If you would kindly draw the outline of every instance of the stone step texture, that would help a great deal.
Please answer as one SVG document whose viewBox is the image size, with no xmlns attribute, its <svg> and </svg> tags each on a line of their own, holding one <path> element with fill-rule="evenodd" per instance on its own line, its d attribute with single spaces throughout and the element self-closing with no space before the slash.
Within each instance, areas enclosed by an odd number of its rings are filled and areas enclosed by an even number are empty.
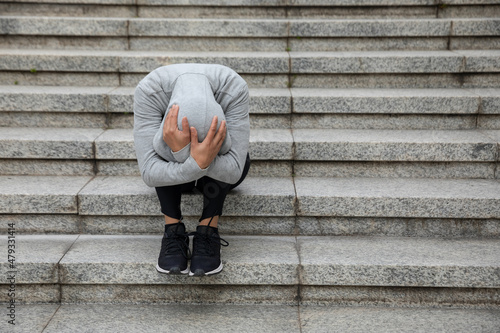
<svg viewBox="0 0 500 333">
<path fill-rule="evenodd" d="M 334 177 L 339 175 L 352 177 L 475 178 L 493 179 L 500 177 L 497 168 L 500 163 L 500 130 L 479 131 L 397 130 L 383 130 L 265 129 L 252 129 L 250 137 L 250 153 L 253 161 L 250 176 L 284 177 L 297 176 L 317 176 Z M 100 175 L 104 176 L 139 175 L 131 129 L 39 128 L 0 128 L 0 171 L 5 175 Z"/>
<path fill-rule="evenodd" d="M 500 72 L 500 66 L 498 62 L 499 50 L 466 50 L 421 52 L 417 51 L 397 52 L 384 51 L 362 52 L 256 52 L 241 52 L 227 53 L 217 52 L 195 53 L 190 52 L 118 51 L 27 50 L 1 49 L 0 54 L 2 61 L 1 70 L 8 71 L 30 70 L 34 74 L 45 71 L 105 73 L 113 72 L 122 73 L 148 73 L 156 68 L 151 66 L 163 65 L 205 59 L 204 61 L 219 61 L 233 66 L 238 72 L 250 74 L 257 73 L 279 74 L 283 73 L 304 74 L 355 73 L 361 74 L 380 73 L 427 73 L 431 74 L 450 73 Z M 92 61 L 100 62 L 92 65 Z"/>
<path fill-rule="evenodd" d="M 0 16 L 1 48 L 46 48 L 65 49 L 158 50 L 171 51 L 174 43 L 176 51 L 297 51 L 340 51 L 425 50 L 498 49 L 500 44 L 500 19 L 490 18 L 416 19 L 327 19 L 259 19 L 181 18 L 163 19 L 125 18 L 51 17 Z"/>
<path fill-rule="evenodd" d="M 19 235 L 18 241 L 24 252 L 18 259 L 18 277 L 19 297 L 26 302 L 47 301 L 98 303 L 104 301 L 122 303 L 143 302 L 155 293 L 155 303 L 190 303 L 207 295 L 210 302 L 225 303 L 235 294 L 246 288 L 241 298 L 236 298 L 233 303 L 250 303 L 255 302 L 287 304 L 320 304 L 345 296 L 344 303 L 358 302 L 385 305 L 448 305 L 450 298 L 457 297 L 456 308 L 494 308 L 498 306 L 500 281 L 498 277 L 499 266 L 497 255 L 500 245 L 499 240 L 457 240 L 410 238 L 350 237 L 291 237 L 225 236 L 231 245 L 224 253 L 225 273 L 207 278 L 162 275 L 155 272 L 154 265 L 161 236 L 43 235 Z M 411 304 L 415 299 L 387 300 L 383 291 L 392 288 L 420 288 L 420 304 Z M 481 295 L 481 301 L 476 303 L 468 299 L 474 291 Z M 32 294 L 30 289 L 37 285 L 43 285 L 38 293 Z M 363 293 L 370 290 L 373 299 L 365 300 Z M 9 269 L 3 263 L 0 268 L 4 274 Z M 432 295 L 438 289 L 441 295 Z"/>
<path fill-rule="evenodd" d="M 175 18 L 184 17 L 256 18 L 302 18 L 306 17 L 325 18 L 385 18 L 389 17 L 400 18 L 424 17 L 435 18 L 466 17 L 498 17 L 499 7 L 495 0 L 481 1 L 402 1 L 382 1 L 378 0 L 362 1 L 303 1 L 299 2 L 291 1 L 227 1 L 223 3 L 216 1 L 205 2 L 201 1 L 187 3 L 183 1 L 118 1 L 21 1 L 0 3 L 0 8 L 5 15 L 54 16 L 140 17 L 148 18 L 157 17 L 161 18 L 169 17 Z"/>
<path fill-rule="evenodd" d="M 498 135 L 500 131 L 434 131 L 418 130 L 414 131 L 386 130 L 335 130 L 301 129 L 287 130 L 255 129 L 251 131 L 250 153 L 257 160 L 282 160 L 341 161 L 432 161 L 441 162 L 464 161 L 498 161 Z M 1 158 L 56 159 L 135 160 L 132 129 L 109 129 L 51 128 L 6 128 L 0 128 Z"/>
<path fill-rule="evenodd" d="M 175 305 L 153 304 L 130 305 L 94 304 L 41 304 L 23 306 L 20 310 L 20 318 L 16 323 L 16 332 L 38 333 L 45 332 L 77 331 L 82 332 L 91 327 L 96 332 L 103 332 L 115 330 L 126 331 L 158 332 L 165 329 L 166 323 L 162 320 L 157 320 L 167 314 L 169 318 L 168 327 L 174 330 L 196 331 L 203 329 L 209 332 L 288 332 L 293 333 L 326 332 L 332 329 L 338 329 L 345 333 L 367 331 L 378 333 L 387 332 L 413 332 L 450 331 L 462 333 L 471 332 L 494 332 L 499 324 L 499 314 L 497 310 L 434 309 L 430 308 L 416 309 L 331 306 L 327 307 L 314 305 L 300 306 L 258 305 L 223 305 L 219 304 L 207 305 Z M 213 325 L 214 321 L 222 323 L 215 329 L 205 329 Z M 196 315 L 197 321 L 192 320 L 192 315 Z"/>
<path fill-rule="evenodd" d="M 228 318 L 265 312 L 264 321 L 273 316 L 277 323 L 257 325 L 275 331 L 339 329 L 337 315 L 357 323 L 340 331 L 358 330 L 401 331 L 430 331 L 428 318 L 459 327 L 456 331 L 495 331 L 500 303 L 500 264 L 498 256 L 500 233 L 500 19 L 500 6 L 496 0 L 312 0 L 221 1 L 147 0 L 23 0 L 0 2 L 0 229 L 7 235 L 9 225 L 15 225 L 18 249 L 17 300 L 21 303 L 56 303 L 30 308 L 41 313 L 31 318 L 35 327 L 43 322 L 45 331 L 74 330 L 75 317 L 93 312 L 89 331 L 113 330 L 120 325 L 140 325 L 132 322 L 110 322 L 111 308 L 66 303 L 121 303 L 122 317 L 151 307 L 153 303 L 184 303 L 162 306 L 169 311 L 195 311 L 192 303 L 216 303 L 223 314 L 230 304 L 238 304 Z M 183 62 L 222 63 L 236 69 L 251 86 L 252 168 L 246 181 L 228 195 L 219 230 L 232 246 L 223 249 L 224 273 L 204 279 L 158 275 L 155 268 L 163 221 L 154 189 L 147 187 L 139 177 L 133 147 L 133 87 L 150 71 L 159 66 Z M 188 229 L 193 230 L 198 222 L 201 195 L 192 193 L 183 196 L 183 211 Z M 151 328 L 151 320 L 146 317 L 137 330 Z M 244 331 L 241 320 L 226 330 Z M 0 271 L 5 276 L 9 266 L 3 261 Z M 0 295 L 0 302 L 9 302 L 7 294 Z M 403 307 L 420 307 L 409 314 Z M 0 238 L 4 250 L 8 239 Z"/>
<path fill-rule="evenodd" d="M 500 198 L 500 182 L 494 179 L 415 179 L 393 178 L 387 179 L 373 178 L 283 177 L 250 177 L 242 185 L 229 194 L 225 208 L 225 216 L 340 216 L 363 217 L 450 218 L 500 218 L 498 202 Z M 106 177 L 64 176 L 0 176 L 2 186 L 1 195 L 3 199 L 1 209 L 2 214 L 73 214 L 101 216 L 161 216 L 154 190 L 143 184 L 141 178 L 136 176 Z M 196 208 L 202 199 L 200 195 L 194 193 L 185 195 L 183 202 L 186 215 L 198 215 L 200 209 Z M 259 210 L 251 209 L 255 205 L 259 206 Z"/>
<path fill-rule="evenodd" d="M 0 81 L 1 85 L 112 86 L 135 86 L 145 75 L 159 66 L 185 62 L 218 63 L 232 67 L 246 79 L 251 87 L 282 88 L 290 87 L 301 88 L 359 88 L 363 87 L 378 88 L 454 88 L 458 87 L 471 88 L 498 88 L 500 65 L 498 61 L 500 50 L 418 51 L 315 52 L 208 52 L 114 51 L 11 49 L 0 49 Z"/>
<path fill-rule="evenodd" d="M 342 129 L 384 129 L 433 130 L 500 129 L 500 90 L 496 89 L 306 89 L 294 88 L 273 89 L 251 88 L 250 93 L 251 127 L 257 129 L 273 128 L 278 129 L 303 128 Z M 133 128 L 133 87 L 85 87 L 13 86 L 0 86 L 0 116 L 2 127 L 63 127 L 98 128 Z"/>
<path fill-rule="evenodd" d="M 482 238 L 500 238 L 500 182 L 496 179 L 364 178 L 292 177 L 249 177 L 243 184 L 228 195 L 224 210 L 224 216 L 220 231 L 225 234 L 244 235 L 279 235 L 296 236 L 305 235 L 326 236 L 367 235 L 413 237 Z M 92 177 L 88 176 L 0 176 L 0 218 L 5 233 L 9 223 L 14 223 L 20 232 L 29 233 L 138 234 L 156 234 L 161 229 L 162 219 L 155 191 L 144 184 L 139 176 Z M 195 193 L 187 193 L 183 198 L 182 205 L 186 223 L 194 228 L 201 212 L 202 196 Z"/>
<path fill-rule="evenodd" d="M 52 17 L 0 16 L 0 31 L 1 35 L 68 36 L 80 37 L 84 36 L 135 37 L 242 37 L 282 38 L 289 37 L 410 37 L 426 36 L 430 37 L 453 36 L 496 36 L 498 32 L 498 25 L 499 19 L 493 18 L 418 19 L 396 19 L 378 20 L 362 19 L 357 20 L 319 19 L 236 19 L 194 18 L 150 19 L 138 18 L 130 19 L 122 18 Z"/>
</svg>

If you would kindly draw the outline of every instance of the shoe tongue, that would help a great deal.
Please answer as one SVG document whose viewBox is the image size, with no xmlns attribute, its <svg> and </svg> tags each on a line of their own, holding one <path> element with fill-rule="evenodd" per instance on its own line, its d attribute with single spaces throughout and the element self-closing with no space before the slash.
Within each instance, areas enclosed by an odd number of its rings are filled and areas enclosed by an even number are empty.
<svg viewBox="0 0 500 333">
<path fill-rule="evenodd" d="M 201 234 L 205 234 L 210 236 L 211 235 L 218 232 L 218 230 L 219 229 L 208 226 L 198 226 L 197 229 L 197 233 Z"/>
<path fill-rule="evenodd" d="M 184 224 L 179 222 L 179 223 L 172 224 L 168 225 L 165 226 L 165 232 L 167 235 L 180 234 L 184 234 L 185 232 L 185 226 Z"/>
</svg>

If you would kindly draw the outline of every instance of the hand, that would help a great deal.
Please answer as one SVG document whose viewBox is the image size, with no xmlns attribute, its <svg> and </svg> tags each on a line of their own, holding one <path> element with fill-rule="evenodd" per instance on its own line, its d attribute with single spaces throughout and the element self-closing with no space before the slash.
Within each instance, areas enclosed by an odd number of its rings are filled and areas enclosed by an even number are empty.
<svg viewBox="0 0 500 333">
<path fill-rule="evenodd" d="M 217 116 L 214 116 L 209 130 L 203 142 L 199 143 L 198 140 L 198 136 L 196 128 L 191 127 L 191 155 L 195 160 L 201 169 L 205 169 L 210 165 L 217 155 L 224 141 L 226 134 L 226 122 L 222 121 L 218 131 L 217 126 L 218 121 Z"/>
<path fill-rule="evenodd" d="M 190 143 L 191 137 L 187 117 L 182 117 L 182 126 L 183 130 L 181 132 L 178 128 L 177 121 L 178 117 L 179 105 L 173 105 L 169 111 L 166 117 L 163 128 L 163 139 L 173 152 L 177 152 Z"/>
</svg>

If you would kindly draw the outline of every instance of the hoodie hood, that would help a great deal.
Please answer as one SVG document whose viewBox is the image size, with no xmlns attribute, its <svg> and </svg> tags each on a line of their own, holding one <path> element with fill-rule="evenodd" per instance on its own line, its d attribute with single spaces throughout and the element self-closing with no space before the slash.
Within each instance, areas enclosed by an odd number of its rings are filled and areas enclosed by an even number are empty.
<svg viewBox="0 0 500 333">
<path fill-rule="evenodd" d="M 217 129 L 219 129 L 221 122 L 226 119 L 221 106 L 217 103 L 209 81 L 205 75 L 193 73 L 187 73 L 179 76 L 175 81 L 168 107 L 158 132 L 154 139 L 154 146 L 156 151 L 162 158 L 166 159 L 169 154 L 165 154 L 165 150 L 171 150 L 163 140 L 163 127 L 166 116 L 171 107 L 175 104 L 179 106 L 178 120 L 178 128 L 182 131 L 182 118 L 187 117 L 190 127 L 196 127 L 199 142 L 203 141 L 207 135 L 214 115 L 218 117 Z M 225 154 L 231 149 L 231 140 L 228 132 L 226 130 L 226 137 L 218 154 Z"/>
</svg>

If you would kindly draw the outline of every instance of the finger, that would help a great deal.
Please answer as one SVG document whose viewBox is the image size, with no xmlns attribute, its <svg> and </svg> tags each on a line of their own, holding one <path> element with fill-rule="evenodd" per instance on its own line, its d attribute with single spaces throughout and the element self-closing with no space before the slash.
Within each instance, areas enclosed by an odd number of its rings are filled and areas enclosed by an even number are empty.
<svg viewBox="0 0 500 333">
<path fill-rule="evenodd" d="M 174 104 L 171 109 L 172 109 L 172 116 L 175 118 L 179 117 L 178 116 L 179 106 L 175 104 Z"/>
<path fill-rule="evenodd" d="M 226 122 L 224 121 L 222 121 L 218 131 L 216 135 L 215 139 L 218 145 L 219 143 L 221 146 L 226 136 Z"/>
<path fill-rule="evenodd" d="M 191 148 L 193 148 L 197 146 L 198 144 L 198 138 L 197 131 L 195 127 L 191 127 L 190 129 L 191 135 Z"/>
<path fill-rule="evenodd" d="M 167 114 L 167 118 L 171 118 L 173 113 L 174 107 L 176 105 L 173 105 L 169 110 Z"/>
<path fill-rule="evenodd" d="M 164 123 L 164 128 L 169 128 L 170 126 L 172 115 L 172 106 L 166 116 L 166 119 Z"/>
<path fill-rule="evenodd" d="M 169 129 L 170 130 L 172 130 L 174 119 L 174 110 L 175 110 L 174 106 L 171 107 L 167 115 L 167 117 L 165 123 L 165 127 Z"/>
<path fill-rule="evenodd" d="M 168 128 L 169 124 L 170 124 L 170 120 L 172 112 L 171 113 L 172 109 L 172 107 L 168 112 L 165 117 L 165 119 L 163 127 L 164 129 Z"/>
<path fill-rule="evenodd" d="M 177 126 L 177 120 L 179 117 L 179 105 L 175 104 L 174 105 L 174 113 L 172 115 L 173 120 L 172 121 L 173 125 L 177 131 L 179 128 L 179 126 Z"/>
<path fill-rule="evenodd" d="M 205 138 L 206 141 L 208 139 L 209 141 L 213 140 L 213 139 L 215 135 L 217 130 L 217 126 L 218 120 L 217 116 L 214 116 L 208 132 Z"/>
<path fill-rule="evenodd" d="M 168 113 L 167 115 L 164 122 L 163 123 L 163 129 L 164 131 L 167 130 L 167 129 L 169 125 L 169 118 Z"/>
<path fill-rule="evenodd" d="M 190 129 L 187 117 L 183 117 L 182 120 L 182 131 L 184 134 L 188 134 L 190 130 Z"/>
</svg>

